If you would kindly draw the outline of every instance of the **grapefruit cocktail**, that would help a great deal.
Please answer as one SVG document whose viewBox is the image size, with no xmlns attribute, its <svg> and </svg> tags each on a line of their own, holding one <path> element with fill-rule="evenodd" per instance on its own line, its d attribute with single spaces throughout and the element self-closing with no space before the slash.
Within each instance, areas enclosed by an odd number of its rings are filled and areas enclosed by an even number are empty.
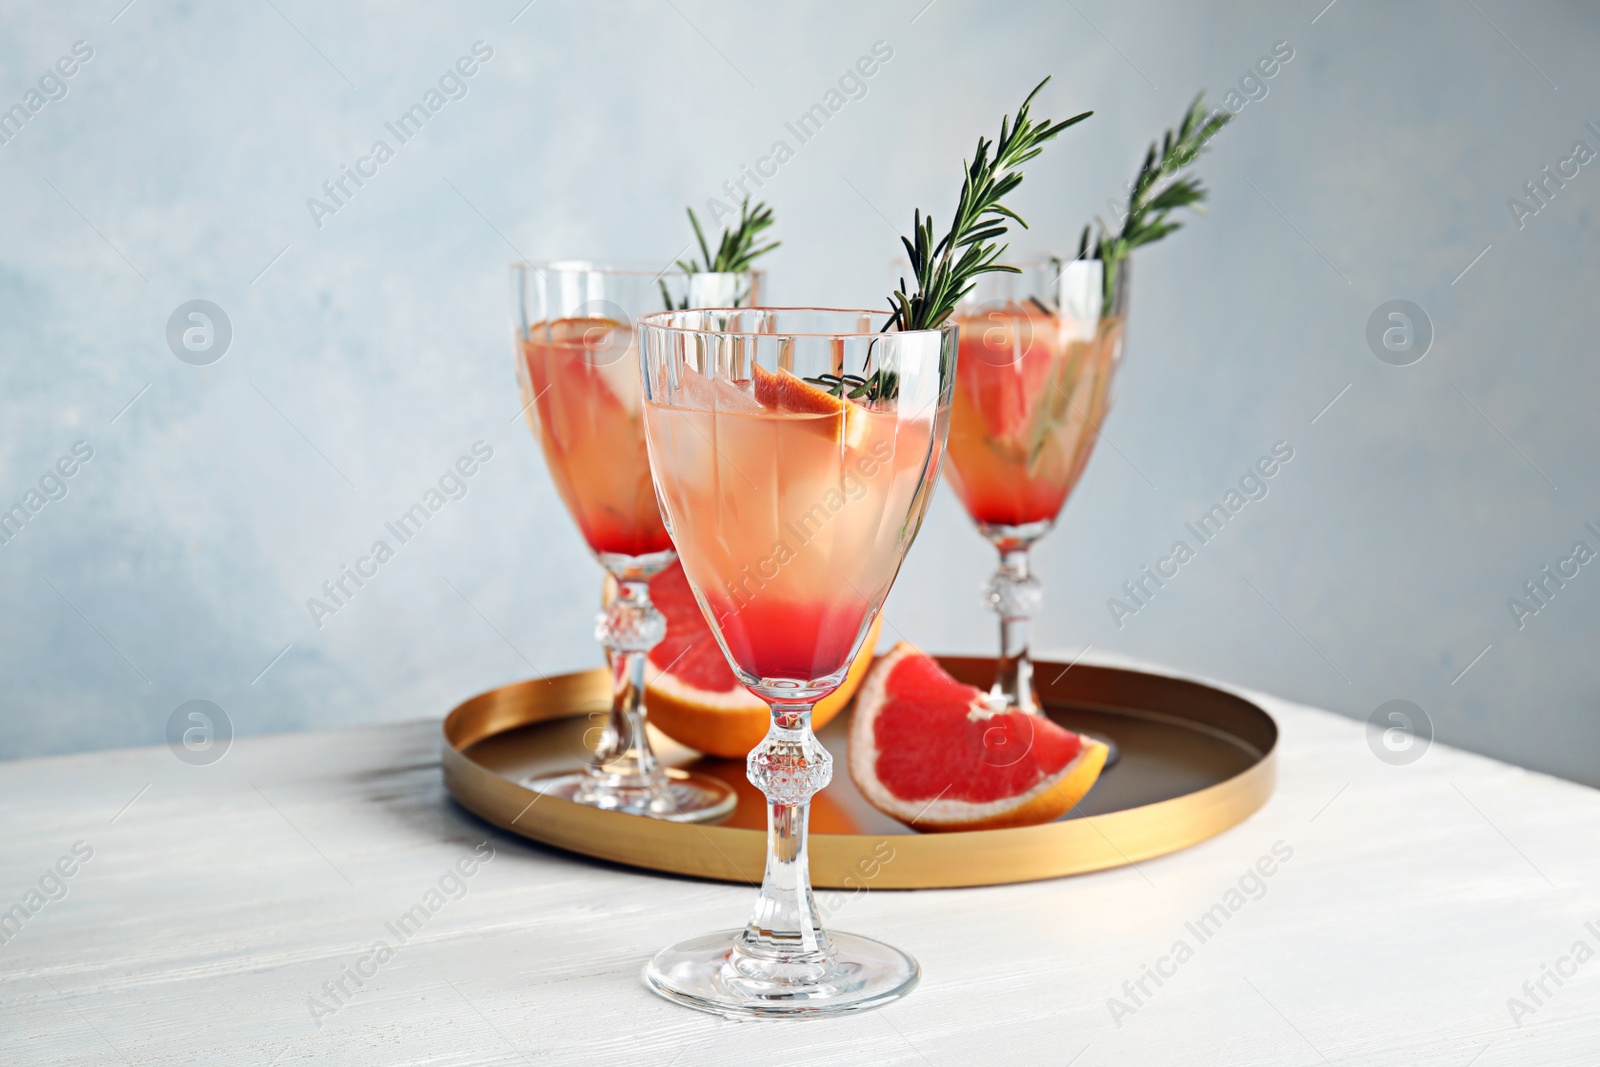
<svg viewBox="0 0 1600 1067">
<path fill-rule="evenodd" d="M 734 793 L 717 779 L 660 767 L 645 732 L 645 665 L 647 652 L 665 636 L 665 621 L 650 601 L 648 581 L 675 560 L 673 549 L 657 505 L 646 453 L 636 316 L 669 305 L 692 304 L 700 293 L 734 291 L 754 296 L 761 275 L 683 275 L 571 262 L 514 265 L 513 298 L 519 378 L 526 418 L 543 453 L 558 492 L 592 552 L 616 581 L 616 592 L 597 621 L 595 634 L 608 651 L 613 680 L 611 704 L 591 762 L 579 771 L 531 780 L 525 784 L 540 792 L 600 808 L 678 821 L 699 821 L 724 816 L 735 805 Z"/>
<path fill-rule="evenodd" d="M 523 397 L 527 419 L 539 443 L 556 488 L 590 548 L 599 556 L 635 557 L 670 551 L 673 545 L 661 520 L 650 478 L 641 422 L 642 397 L 632 328 L 609 317 L 565 318 L 534 323 L 520 341 Z"/>
<path fill-rule="evenodd" d="M 831 780 L 832 759 L 812 734 L 811 708 L 838 688 L 868 635 L 924 515 L 942 457 L 954 372 L 955 328 L 880 333 L 888 316 L 874 311 L 755 309 L 654 314 L 641 321 L 645 383 L 645 428 L 655 485 L 686 576 L 729 664 L 743 685 L 771 707 L 770 731 L 747 757 L 748 776 L 768 799 L 769 854 L 760 899 L 745 929 L 704 936 L 663 950 L 645 972 L 653 988 L 672 999 L 707 1010 L 736 1015 L 827 1014 L 879 1006 L 911 989 L 920 973 L 911 957 L 873 940 L 823 931 L 812 896 L 805 843 L 811 797 Z"/>
<path fill-rule="evenodd" d="M 770 371 L 754 364 L 749 388 L 707 378 L 685 383 L 674 404 L 651 405 L 646 416 L 666 507 L 677 516 L 672 530 L 683 566 L 709 612 L 720 621 L 720 640 L 744 682 L 757 685 L 764 679 L 799 679 L 834 686 L 831 674 L 848 664 L 898 568 L 905 516 L 923 481 L 928 456 L 933 455 L 934 411 L 917 420 L 836 397 L 786 370 Z M 684 368 L 684 379 L 699 372 Z"/>
<path fill-rule="evenodd" d="M 960 329 L 959 360 L 949 436 L 948 481 L 981 532 L 998 550 L 1001 564 L 985 590 L 985 601 L 1000 617 L 1000 651 L 996 680 L 987 699 L 992 709 L 1041 713 L 1032 684 L 1027 629 L 1042 600 L 1042 587 L 1030 568 L 1029 548 L 1051 528 L 1088 463 L 1110 405 L 1112 378 L 1122 355 L 1127 267 L 1121 268 L 1111 300 L 1105 300 L 1100 262 L 1054 260 L 1020 266 L 1019 273 L 988 275 L 956 313 Z"/>
</svg>

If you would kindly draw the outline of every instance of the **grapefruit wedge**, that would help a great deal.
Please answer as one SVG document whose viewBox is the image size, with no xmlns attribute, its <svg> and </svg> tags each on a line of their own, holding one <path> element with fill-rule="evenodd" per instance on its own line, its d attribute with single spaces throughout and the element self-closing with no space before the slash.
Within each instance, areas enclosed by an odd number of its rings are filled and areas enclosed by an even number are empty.
<svg viewBox="0 0 1600 1067">
<path fill-rule="evenodd" d="M 740 760 L 765 737 L 771 719 L 767 705 L 748 691 L 735 677 L 703 616 L 680 565 L 676 561 L 650 581 L 651 599 L 667 620 L 667 636 L 648 653 L 646 661 L 646 700 L 649 723 L 679 743 L 706 754 Z M 820 730 L 850 701 L 871 666 L 880 626 L 876 620 L 840 688 L 813 708 L 813 728 Z M 615 587 L 607 577 L 606 601 L 612 597 Z"/>
<path fill-rule="evenodd" d="M 765 408 L 787 413 L 831 416 L 835 418 L 818 421 L 819 429 L 832 434 L 847 447 L 858 447 L 867 430 L 869 414 L 863 406 L 845 397 L 837 397 L 786 370 L 769 371 L 755 364 L 753 384 L 754 397 Z"/>
<path fill-rule="evenodd" d="M 637 354 L 629 350 L 634 343 L 632 330 L 619 321 L 603 317 L 559 319 L 539 322 L 530 327 L 523 343 L 525 353 L 533 363 L 547 362 L 546 374 L 563 373 L 574 377 L 576 385 L 587 386 L 597 381 L 630 412 L 638 413 L 642 401 Z M 535 392 L 542 392 L 550 382 L 536 379 L 534 383 Z M 538 357 L 541 352 L 547 351 L 542 361 Z"/>
<path fill-rule="evenodd" d="M 860 792 L 878 810 L 920 831 L 955 831 L 1015 827 L 1051 822 L 1067 812 L 1088 793 L 1102 770 L 1109 749 L 1103 743 L 1071 731 L 1047 719 L 1013 710 L 996 714 L 985 709 L 982 691 L 954 680 L 931 657 L 902 641 L 877 661 L 858 693 L 849 744 L 849 770 Z"/>
<path fill-rule="evenodd" d="M 959 357 L 957 365 L 959 388 L 967 404 L 981 417 L 986 434 L 994 439 L 1022 441 L 1042 400 L 1050 399 L 1050 379 L 1060 361 L 1056 356 L 1065 346 L 1057 319 L 1027 304 L 1011 305 L 961 322 Z"/>
</svg>

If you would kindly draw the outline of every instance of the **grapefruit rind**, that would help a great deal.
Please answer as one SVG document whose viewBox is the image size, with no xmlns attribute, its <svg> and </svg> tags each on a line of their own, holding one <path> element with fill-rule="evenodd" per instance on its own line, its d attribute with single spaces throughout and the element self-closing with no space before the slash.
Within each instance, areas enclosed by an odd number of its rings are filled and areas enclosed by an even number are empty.
<svg viewBox="0 0 1600 1067">
<path fill-rule="evenodd" d="M 828 425 L 828 430 L 848 448 L 859 447 L 867 432 L 868 412 L 863 406 L 848 398 L 835 396 L 786 370 L 769 371 L 757 365 L 753 367 L 754 377 L 753 393 L 756 400 L 769 409 L 799 414 L 839 416 Z"/>
<path fill-rule="evenodd" d="M 739 684 L 728 671 L 732 688 L 711 691 L 688 683 L 646 658 L 646 704 L 649 723 L 675 741 L 699 752 L 724 758 L 741 759 L 764 738 L 771 722 L 767 705 Z M 882 621 L 877 618 L 869 630 L 862 647 L 840 687 L 812 709 L 813 728 L 819 730 L 833 719 L 850 701 L 871 668 Z M 669 626 L 695 626 L 699 634 L 695 641 L 716 642 L 698 608 L 690 600 L 690 611 L 669 613 Z M 602 603 L 609 604 L 615 595 L 615 580 L 606 576 Z M 656 602 L 665 613 L 677 605 L 664 597 Z"/>
<path fill-rule="evenodd" d="M 770 712 L 766 704 L 741 686 L 732 691 L 712 692 L 688 685 L 646 661 L 648 722 L 676 741 L 705 754 L 740 760 L 766 736 L 770 723 Z M 812 728 L 819 731 L 845 708 L 870 670 L 879 629 L 879 620 L 875 620 L 861 649 L 839 688 L 815 705 L 812 712 Z"/>
<path fill-rule="evenodd" d="M 858 692 L 849 741 L 849 771 L 860 793 L 878 810 L 919 831 L 972 831 L 1028 826 L 1051 822 L 1070 811 L 1093 787 L 1103 768 L 1110 749 L 1103 743 L 1079 734 L 1083 749 L 1055 775 L 1044 777 L 1025 793 L 984 804 L 937 797 L 930 801 L 908 801 L 893 794 L 879 781 L 875 771 L 879 754 L 874 729 L 877 713 L 889 698 L 888 681 L 896 665 L 906 657 L 924 655 L 908 642 L 900 642 L 877 661 Z"/>
</svg>

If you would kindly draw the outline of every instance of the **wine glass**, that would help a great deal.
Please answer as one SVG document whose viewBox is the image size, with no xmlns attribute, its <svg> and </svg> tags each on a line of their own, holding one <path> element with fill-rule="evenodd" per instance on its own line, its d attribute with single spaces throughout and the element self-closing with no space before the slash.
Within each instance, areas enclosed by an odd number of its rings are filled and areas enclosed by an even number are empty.
<svg viewBox="0 0 1600 1067">
<path fill-rule="evenodd" d="M 661 519 L 649 473 L 642 427 L 642 395 L 635 319 L 646 312 L 711 303 L 748 302 L 759 297 L 763 274 L 698 274 L 574 261 L 513 264 L 513 307 L 518 373 L 527 418 L 561 497 L 597 559 L 616 580 L 616 595 L 597 620 L 595 634 L 609 654 L 614 697 L 591 764 L 578 771 L 525 782 L 538 792 L 601 808 L 677 821 L 701 821 L 725 816 L 735 805 L 735 794 L 718 779 L 660 767 L 647 738 L 644 671 L 647 652 L 665 635 L 665 620 L 650 601 L 648 581 L 674 560 L 673 547 Z"/>
<path fill-rule="evenodd" d="M 1128 275 L 1126 260 L 1116 271 L 1108 294 L 1100 261 L 1050 259 L 1017 264 L 1020 274 L 992 273 L 981 276 L 972 294 L 957 307 L 960 352 L 948 445 L 947 479 L 981 533 L 999 552 L 999 567 L 984 591 L 984 602 L 1000 616 L 998 673 L 986 700 L 996 711 L 1011 708 L 1042 715 L 1033 686 L 1028 626 L 1042 603 L 1042 585 L 1030 568 L 1029 548 L 1052 528 L 1068 496 L 1085 469 L 1109 409 L 1112 380 L 1123 351 Z"/>
<path fill-rule="evenodd" d="M 871 939 L 823 930 L 811 891 L 806 844 L 810 799 L 832 779 L 832 759 L 811 732 L 811 707 L 839 686 L 879 612 L 926 511 L 941 463 L 955 373 L 956 328 L 884 333 L 886 312 L 755 308 L 674 312 L 647 316 L 639 322 L 645 379 L 645 426 L 651 467 L 664 516 L 697 601 L 738 679 L 772 709 L 769 733 L 747 758 L 747 774 L 768 800 L 768 855 L 760 896 L 745 928 L 702 936 L 664 949 L 646 968 L 646 980 L 660 995 L 695 1008 L 731 1016 L 825 1015 L 876 1008 L 909 992 L 921 973 L 910 955 Z"/>
</svg>

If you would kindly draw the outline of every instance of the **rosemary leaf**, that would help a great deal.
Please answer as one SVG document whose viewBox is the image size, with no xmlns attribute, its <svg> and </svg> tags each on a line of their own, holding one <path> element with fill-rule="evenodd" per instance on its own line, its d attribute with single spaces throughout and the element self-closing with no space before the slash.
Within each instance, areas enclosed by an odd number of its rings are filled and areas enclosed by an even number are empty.
<svg viewBox="0 0 1600 1067">
<path fill-rule="evenodd" d="M 1004 117 L 996 141 L 980 137 L 973 159 L 968 163 L 954 217 L 947 233 L 936 241 L 933 219 L 915 211 L 911 237 L 901 237 L 910 259 L 917 288 L 914 294 L 907 296 L 905 278 L 888 300 L 892 314 L 884 329 L 920 330 L 937 328 L 951 315 L 959 301 L 969 293 L 981 273 L 1018 271 L 999 262 L 1007 246 L 994 243 L 1008 232 L 1011 221 L 1026 229 L 1025 221 L 1001 201 L 1023 181 L 1022 165 L 1041 153 L 1043 144 L 1092 114 L 1087 111 L 1056 124 L 1047 119 L 1036 122 L 1029 115 L 1029 106 L 1050 78 L 1046 77 L 1030 93 L 1013 118 Z"/>
<path fill-rule="evenodd" d="M 1153 243 L 1181 228 L 1182 222 L 1168 219 L 1169 213 L 1184 207 L 1201 213 L 1207 193 L 1198 179 L 1191 177 L 1175 178 L 1176 173 L 1192 164 L 1211 140 L 1234 116 L 1223 110 L 1208 114 L 1203 91 L 1192 101 L 1176 130 L 1168 130 L 1159 144 L 1152 143 L 1130 192 L 1127 210 L 1120 231 L 1113 232 L 1102 219 L 1095 219 L 1096 237 L 1091 245 L 1091 226 L 1083 227 L 1077 259 L 1097 259 L 1103 262 L 1104 307 L 1109 308 L 1121 264 L 1134 248 Z"/>
<path fill-rule="evenodd" d="M 741 204 L 739 221 L 736 225 L 724 229 L 715 255 L 712 254 L 692 206 L 687 210 L 703 259 L 678 260 L 678 266 L 686 273 L 741 273 L 749 270 L 755 259 L 779 247 L 780 243 L 775 241 L 765 245 L 757 246 L 758 236 L 774 224 L 772 208 L 761 201 L 752 205 L 747 197 Z"/>
<path fill-rule="evenodd" d="M 676 261 L 676 265 L 684 274 L 711 273 L 743 273 L 749 271 L 757 258 L 779 247 L 780 242 L 774 241 L 764 245 L 757 245 L 758 236 L 774 224 L 772 208 L 761 201 L 752 205 L 748 197 L 741 203 L 739 220 L 736 225 L 725 228 L 720 238 L 716 254 L 712 253 L 696 214 L 690 206 L 687 211 L 702 257 Z M 667 310 L 687 310 L 689 301 L 687 295 L 675 305 L 665 280 L 658 283 Z M 735 297 L 735 307 L 741 303 L 747 294 Z"/>
</svg>

